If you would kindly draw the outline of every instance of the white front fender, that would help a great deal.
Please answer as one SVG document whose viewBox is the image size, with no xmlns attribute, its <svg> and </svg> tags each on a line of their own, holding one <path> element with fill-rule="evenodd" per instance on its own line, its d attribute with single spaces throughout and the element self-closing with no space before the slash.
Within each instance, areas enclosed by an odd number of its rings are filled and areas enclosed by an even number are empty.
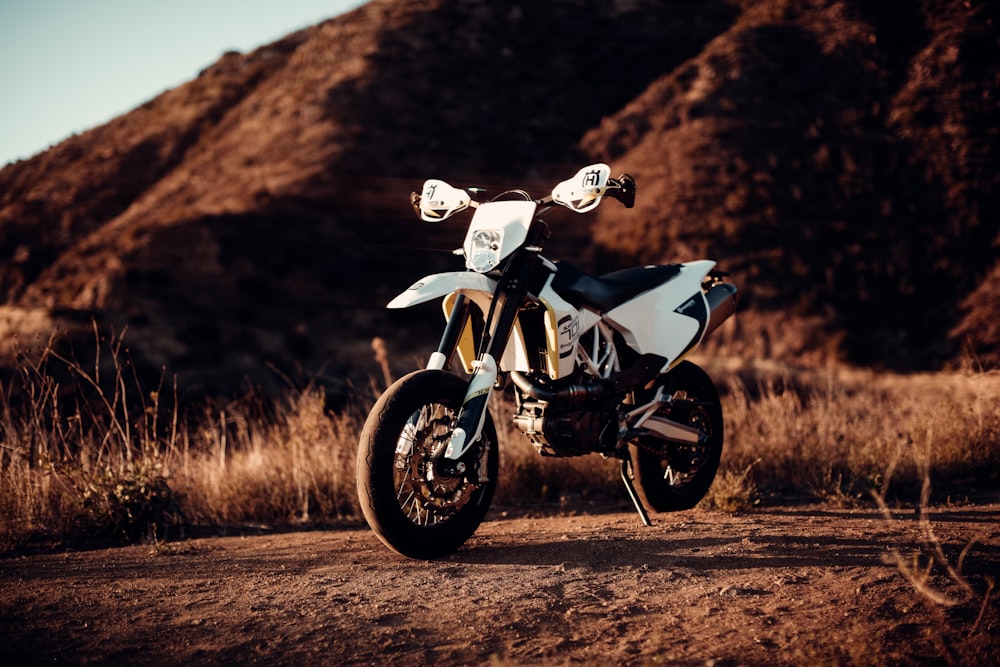
<svg viewBox="0 0 1000 667">
<path fill-rule="evenodd" d="M 497 285 L 496 281 L 482 274 L 470 271 L 441 273 L 426 276 L 415 283 L 388 303 L 387 308 L 394 309 L 406 308 L 435 299 L 441 298 L 455 291 L 480 292 L 490 296 L 495 292 Z"/>
</svg>

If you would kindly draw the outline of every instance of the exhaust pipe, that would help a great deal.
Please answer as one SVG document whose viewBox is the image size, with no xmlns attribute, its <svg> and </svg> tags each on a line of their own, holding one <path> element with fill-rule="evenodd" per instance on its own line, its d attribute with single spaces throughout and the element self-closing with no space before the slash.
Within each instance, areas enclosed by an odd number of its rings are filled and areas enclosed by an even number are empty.
<svg viewBox="0 0 1000 667">
<path fill-rule="evenodd" d="M 602 380 L 580 385 L 569 381 L 550 381 L 544 384 L 524 373 L 512 370 L 510 377 L 514 384 L 527 396 L 548 402 L 576 404 L 592 400 L 599 400 L 612 393 L 623 391 L 635 386 L 644 384 L 655 377 L 666 365 L 667 359 L 654 354 L 645 354 L 640 356 L 632 367 Z"/>
<path fill-rule="evenodd" d="M 727 319 L 735 313 L 737 288 L 729 283 L 718 283 L 706 292 L 706 297 L 710 312 L 709 319 L 704 336 L 708 336 L 715 330 Z"/>
</svg>

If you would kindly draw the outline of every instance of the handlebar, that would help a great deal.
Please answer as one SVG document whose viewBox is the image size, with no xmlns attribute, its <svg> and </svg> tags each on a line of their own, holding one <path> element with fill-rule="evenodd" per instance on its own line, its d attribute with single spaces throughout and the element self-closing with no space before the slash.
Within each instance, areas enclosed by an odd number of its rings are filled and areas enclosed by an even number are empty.
<svg viewBox="0 0 1000 667">
<path fill-rule="evenodd" d="M 636 184 L 634 178 L 626 173 L 624 173 L 616 179 L 610 179 L 606 195 L 610 196 L 620 201 L 625 207 L 630 209 L 634 207 L 636 191 Z"/>
<path fill-rule="evenodd" d="M 607 184 L 602 188 L 603 192 L 597 190 L 594 194 L 611 197 L 619 201 L 627 208 L 632 209 L 635 203 L 636 189 L 635 179 L 627 173 L 623 173 L 616 179 L 608 179 Z M 421 201 L 421 194 L 412 191 L 410 198 L 410 203 L 417 215 L 421 215 L 420 205 Z M 547 207 L 553 204 L 554 200 L 552 194 L 533 201 L 540 206 Z M 466 192 L 472 196 L 481 196 L 485 194 L 485 190 L 478 188 L 469 188 Z M 465 202 L 464 206 L 478 207 L 481 203 L 475 199 L 470 199 Z M 530 200 L 530 196 L 522 190 L 508 191 L 515 192 Z"/>
<path fill-rule="evenodd" d="M 601 196 L 607 196 L 615 199 L 619 201 L 627 208 L 633 208 L 635 203 L 636 187 L 635 179 L 627 173 L 624 173 L 616 179 L 609 179 L 607 185 L 605 185 Z M 534 201 L 539 205 L 544 207 L 553 204 L 554 200 L 552 194 Z"/>
</svg>

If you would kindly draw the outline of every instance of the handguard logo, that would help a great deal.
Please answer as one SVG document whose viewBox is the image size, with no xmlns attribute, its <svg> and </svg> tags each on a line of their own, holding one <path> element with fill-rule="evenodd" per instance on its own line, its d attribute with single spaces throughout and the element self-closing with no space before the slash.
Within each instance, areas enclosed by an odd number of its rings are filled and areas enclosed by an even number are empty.
<svg viewBox="0 0 1000 667">
<path fill-rule="evenodd" d="M 583 187 L 598 187 L 600 183 L 600 177 L 601 173 L 599 170 L 595 169 L 584 174 L 582 183 Z"/>
</svg>

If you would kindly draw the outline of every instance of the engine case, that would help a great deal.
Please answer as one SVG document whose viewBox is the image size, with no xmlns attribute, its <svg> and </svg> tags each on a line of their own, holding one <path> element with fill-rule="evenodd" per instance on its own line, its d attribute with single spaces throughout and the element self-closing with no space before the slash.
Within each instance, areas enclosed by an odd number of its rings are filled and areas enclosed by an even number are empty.
<svg viewBox="0 0 1000 667">
<path fill-rule="evenodd" d="M 525 399 L 513 419 L 516 427 L 527 435 L 538 452 L 543 456 L 568 457 L 613 450 L 618 431 L 612 425 L 612 411 L 599 405 L 570 409 L 531 399 Z"/>
</svg>

